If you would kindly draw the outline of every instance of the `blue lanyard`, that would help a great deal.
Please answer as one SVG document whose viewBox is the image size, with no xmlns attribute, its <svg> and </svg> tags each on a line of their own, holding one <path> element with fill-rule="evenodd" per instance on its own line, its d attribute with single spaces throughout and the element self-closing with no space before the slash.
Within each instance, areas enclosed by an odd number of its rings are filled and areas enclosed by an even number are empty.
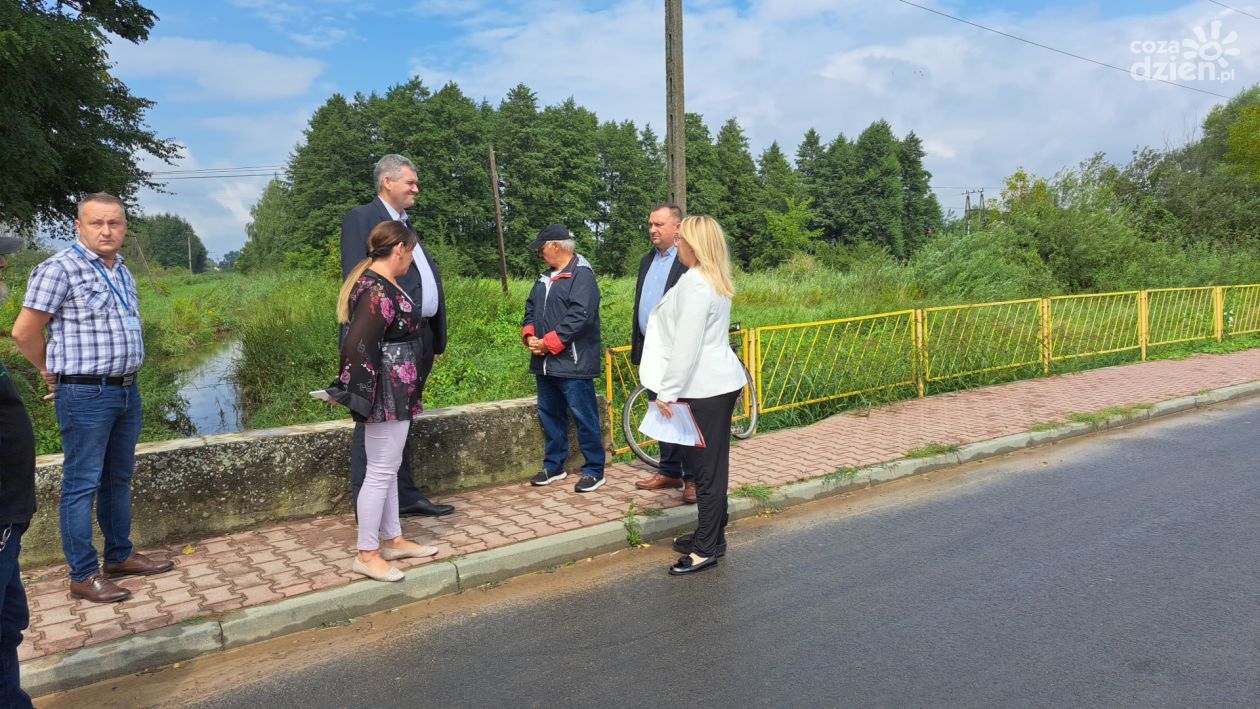
<svg viewBox="0 0 1260 709">
<path fill-rule="evenodd" d="M 130 314 L 132 312 L 128 300 L 120 291 L 98 263 L 90 258 L 76 245 L 72 245 L 72 248 L 81 255 L 84 256 L 107 284 L 117 300 L 123 307 L 124 311 Z"/>
</svg>

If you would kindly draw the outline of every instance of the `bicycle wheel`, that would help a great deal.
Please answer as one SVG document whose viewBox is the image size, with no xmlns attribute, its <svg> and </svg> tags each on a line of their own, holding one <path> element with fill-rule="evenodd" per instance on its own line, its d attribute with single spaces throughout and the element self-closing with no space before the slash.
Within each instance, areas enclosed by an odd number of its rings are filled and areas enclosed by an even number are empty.
<svg viewBox="0 0 1260 709">
<path fill-rule="evenodd" d="M 748 384 L 742 391 L 736 402 L 731 427 L 731 434 L 741 440 L 749 438 L 755 433 L 758 419 L 757 401 L 755 384 L 746 367 L 744 369 Z"/>
<path fill-rule="evenodd" d="M 654 451 L 659 450 L 658 446 L 654 443 L 641 445 L 638 441 L 638 424 L 645 416 L 650 405 L 645 387 L 640 386 L 633 391 L 624 404 L 622 414 L 622 423 L 623 433 L 628 445 L 638 458 L 653 468 L 660 468 L 659 453 L 655 455 L 645 448 L 650 448 Z"/>
</svg>

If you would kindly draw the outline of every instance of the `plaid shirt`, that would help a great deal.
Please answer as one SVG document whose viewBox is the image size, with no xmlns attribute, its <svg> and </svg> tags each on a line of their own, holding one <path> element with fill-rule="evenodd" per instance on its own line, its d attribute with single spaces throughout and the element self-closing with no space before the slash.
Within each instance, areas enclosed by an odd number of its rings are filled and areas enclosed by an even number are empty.
<svg viewBox="0 0 1260 709">
<path fill-rule="evenodd" d="M 109 268 L 98 255 L 79 243 L 48 258 L 32 271 L 25 294 L 24 307 L 53 315 L 48 325 L 47 368 L 52 373 L 72 375 L 121 376 L 133 373 L 143 364 L 144 348 L 140 329 L 129 330 L 125 324 L 129 317 L 140 318 L 136 283 L 118 255 L 113 269 Z"/>
</svg>

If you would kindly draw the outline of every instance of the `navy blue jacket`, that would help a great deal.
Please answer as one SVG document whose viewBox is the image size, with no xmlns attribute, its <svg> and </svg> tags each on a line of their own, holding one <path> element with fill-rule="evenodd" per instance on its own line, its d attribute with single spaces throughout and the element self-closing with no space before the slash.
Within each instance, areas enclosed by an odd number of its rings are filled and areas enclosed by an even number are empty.
<svg viewBox="0 0 1260 709">
<path fill-rule="evenodd" d="M 642 290 L 646 276 L 657 253 L 654 247 L 641 260 L 635 289 L 632 325 L 631 350 L 631 364 L 640 365 L 645 338 L 645 333 L 641 331 L 639 324 L 640 303 L 642 295 Z M 667 278 L 662 296 L 671 289 L 688 269 L 676 255 Z"/>
<path fill-rule="evenodd" d="M 571 379 L 593 379 L 599 375 L 603 358 L 600 328 L 600 296 L 593 269 L 584 257 L 576 253 L 567 266 L 555 275 L 545 274 L 534 284 L 526 303 L 522 334 L 542 338 L 548 349 L 547 356 L 531 355 L 530 369 L 532 373 Z"/>
</svg>

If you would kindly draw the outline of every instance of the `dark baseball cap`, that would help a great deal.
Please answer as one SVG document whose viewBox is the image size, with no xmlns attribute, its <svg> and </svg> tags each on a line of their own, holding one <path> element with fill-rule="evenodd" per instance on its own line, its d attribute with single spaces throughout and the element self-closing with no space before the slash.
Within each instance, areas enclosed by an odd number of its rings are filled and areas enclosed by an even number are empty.
<svg viewBox="0 0 1260 709">
<path fill-rule="evenodd" d="M 547 241 L 555 241 L 568 240 L 573 238 L 567 228 L 559 224 L 553 224 L 546 227 L 541 231 L 536 239 L 530 244 L 528 248 L 535 250 L 541 249 Z"/>
<path fill-rule="evenodd" d="M 7 255 L 16 253 L 26 247 L 26 243 L 23 239 L 12 237 L 0 237 L 0 255 Z"/>
</svg>

